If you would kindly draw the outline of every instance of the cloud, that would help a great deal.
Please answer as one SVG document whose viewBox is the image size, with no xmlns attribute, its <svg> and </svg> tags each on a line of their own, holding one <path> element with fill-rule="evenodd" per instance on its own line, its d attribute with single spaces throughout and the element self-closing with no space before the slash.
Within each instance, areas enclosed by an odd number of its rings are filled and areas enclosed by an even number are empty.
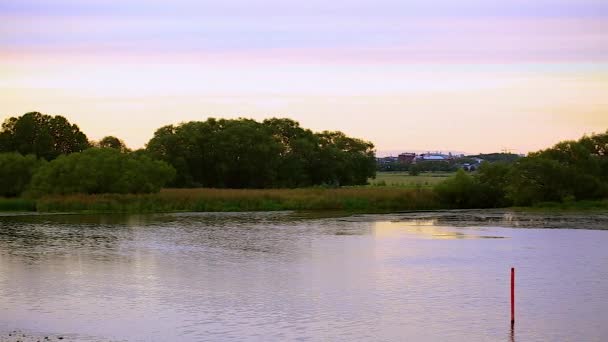
<svg viewBox="0 0 608 342">
<path fill-rule="evenodd" d="M 523 62 L 604 61 L 608 59 L 608 20 L 593 18 L 475 18 L 471 19 L 421 18 L 411 20 L 369 19 L 316 17 L 308 21 L 288 17 L 263 20 L 258 18 L 193 20 L 168 18 L 158 20 L 146 17 L 134 19 L 96 17 L 13 17 L 1 16 L 0 37 L 0 53 L 22 57 L 50 54 L 77 55 L 82 58 L 98 58 L 102 56 L 137 56 L 141 58 L 189 58 L 245 60 L 259 61 L 264 59 L 300 62 L 307 61 L 328 63 L 351 62 L 389 63 L 436 62 Z"/>
</svg>

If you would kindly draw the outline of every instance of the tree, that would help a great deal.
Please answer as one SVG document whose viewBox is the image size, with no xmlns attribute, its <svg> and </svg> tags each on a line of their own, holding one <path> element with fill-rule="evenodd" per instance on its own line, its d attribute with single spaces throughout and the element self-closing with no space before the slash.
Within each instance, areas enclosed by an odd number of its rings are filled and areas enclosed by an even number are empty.
<svg viewBox="0 0 608 342">
<path fill-rule="evenodd" d="M 300 127 L 299 123 L 293 120 L 284 118 L 265 119 L 263 123 L 280 147 L 279 154 L 279 162 L 277 170 L 277 181 L 276 186 L 281 187 L 301 187 L 313 185 L 313 180 L 311 179 L 312 165 L 318 153 L 318 140 L 312 131 Z"/>
<path fill-rule="evenodd" d="M 28 154 L 32 154 L 44 159 L 49 160 L 55 159 L 60 155 L 83 151 L 90 146 L 86 136 L 80 130 L 77 125 L 69 123 L 67 119 L 61 116 L 55 116 L 45 115 L 38 112 L 29 112 L 20 117 L 11 117 L 4 122 L 0 131 L 0 152 L 17 152 L 24 155 Z"/>
<path fill-rule="evenodd" d="M 68 155 L 63 155 L 41 167 L 33 176 L 29 190 L 33 195 L 82 193 L 83 194 L 119 193 L 148 193 L 157 192 L 175 176 L 175 170 L 165 162 L 153 160 L 146 156 L 125 154 L 115 149 L 105 148 L 92 148 L 81 152 Z"/>
<path fill-rule="evenodd" d="M 112 148 L 120 151 L 124 153 L 131 151 L 129 150 L 124 142 L 118 138 L 113 136 L 107 136 L 103 138 L 97 143 L 98 148 L 99 147 L 104 148 Z"/>
<path fill-rule="evenodd" d="M 232 120 L 220 120 L 210 119 L 204 122 L 191 122 L 182 124 L 178 126 L 166 126 L 158 130 L 153 138 L 147 145 L 148 152 L 154 157 L 169 163 L 176 168 L 178 175 L 173 185 L 183 187 L 199 186 L 227 188 L 261 187 L 273 187 L 276 174 L 276 166 L 279 156 L 280 147 L 263 125 L 253 120 L 244 119 Z"/>
<path fill-rule="evenodd" d="M 435 186 L 435 190 L 441 202 L 445 205 L 454 208 L 482 208 L 491 206 L 487 199 L 485 191 L 476 179 L 465 172 L 460 168 L 455 175 L 442 182 Z"/>
<path fill-rule="evenodd" d="M 343 132 L 332 132 L 326 131 L 315 135 L 319 138 L 320 153 L 320 157 L 316 166 L 320 172 L 317 179 L 323 183 L 336 184 L 342 186 L 367 184 L 368 178 L 375 177 L 376 171 L 376 162 L 374 145 L 370 142 L 348 137 Z"/>
<path fill-rule="evenodd" d="M 0 153 L 0 196 L 12 197 L 21 195 L 29 184 L 34 172 L 44 163 L 33 155 L 24 156 L 18 153 L 10 152 L 12 153 Z"/>
<path fill-rule="evenodd" d="M 485 195 L 487 202 L 484 204 L 489 207 L 504 207 L 511 204 L 507 197 L 507 189 L 509 185 L 512 170 L 512 166 L 506 162 L 483 162 L 474 176 L 474 179 L 477 181 Z"/>
<path fill-rule="evenodd" d="M 548 201 L 562 201 L 571 199 L 580 200 L 588 200 L 599 199 L 608 197 L 608 156 L 606 152 L 608 148 L 608 132 L 601 134 L 586 136 L 577 141 L 563 141 L 548 149 L 533 153 L 515 163 L 511 175 L 507 195 L 518 205 L 528 205 Z"/>
<path fill-rule="evenodd" d="M 372 144 L 358 139 L 350 138 L 339 132 L 325 132 L 317 134 L 300 127 L 298 123 L 289 119 L 268 119 L 261 123 L 251 119 L 219 120 L 211 118 L 204 122 L 189 122 L 174 126 L 165 126 L 158 130 L 145 149 L 154 157 L 169 163 L 177 170 L 177 176 L 173 185 L 181 187 L 200 186 L 208 187 L 233 188 L 297 187 L 319 184 L 337 184 L 344 185 L 365 184 L 370 176 L 375 175 L 375 158 Z"/>
</svg>

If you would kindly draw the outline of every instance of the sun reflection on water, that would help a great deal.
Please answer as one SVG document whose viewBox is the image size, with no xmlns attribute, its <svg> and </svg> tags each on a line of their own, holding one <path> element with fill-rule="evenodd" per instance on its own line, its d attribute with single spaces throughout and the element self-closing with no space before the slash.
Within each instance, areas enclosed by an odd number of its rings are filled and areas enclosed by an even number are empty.
<svg viewBox="0 0 608 342">
<path fill-rule="evenodd" d="M 427 239 L 445 239 L 449 240 L 472 239 L 505 238 L 501 236 L 483 235 L 478 229 L 468 228 L 462 228 L 450 227 L 438 225 L 439 223 L 437 219 L 417 219 L 409 221 L 382 221 L 374 222 L 374 226 L 373 231 L 375 236 L 380 238 L 393 237 L 400 235 L 409 235 L 413 237 Z"/>
</svg>

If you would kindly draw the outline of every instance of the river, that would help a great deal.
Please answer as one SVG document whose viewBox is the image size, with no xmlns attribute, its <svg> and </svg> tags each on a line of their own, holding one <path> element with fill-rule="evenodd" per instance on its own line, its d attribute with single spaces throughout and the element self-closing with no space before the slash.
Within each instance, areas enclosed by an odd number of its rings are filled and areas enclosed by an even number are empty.
<svg viewBox="0 0 608 342">
<path fill-rule="evenodd" d="M 300 213 L 195 213 L 144 215 L 0 215 L 0 340 L 16 340 L 15 332 L 34 340 L 45 336 L 66 341 L 286 341 L 608 341 L 608 214 L 529 214 L 500 211 L 451 211 L 395 214 L 322 217 Z M 510 267 L 516 267 L 516 324 L 510 329 Z"/>
</svg>

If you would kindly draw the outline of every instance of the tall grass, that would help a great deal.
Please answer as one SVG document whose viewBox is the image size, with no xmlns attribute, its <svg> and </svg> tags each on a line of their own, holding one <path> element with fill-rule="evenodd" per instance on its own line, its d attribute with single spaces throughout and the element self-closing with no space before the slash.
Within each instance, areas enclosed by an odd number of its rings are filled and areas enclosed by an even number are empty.
<svg viewBox="0 0 608 342">
<path fill-rule="evenodd" d="M 40 198 L 36 203 L 38 211 L 45 212 L 165 212 L 185 211 L 204 212 L 249 211 L 304 210 L 340 210 L 358 212 L 372 212 L 410 210 L 439 209 L 437 198 L 431 189 L 367 188 L 344 188 L 334 189 L 308 188 L 304 189 L 166 189 L 157 194 L 137 195 L 122 195 L 118 194 L 53 196 Z"/>
</svg>

